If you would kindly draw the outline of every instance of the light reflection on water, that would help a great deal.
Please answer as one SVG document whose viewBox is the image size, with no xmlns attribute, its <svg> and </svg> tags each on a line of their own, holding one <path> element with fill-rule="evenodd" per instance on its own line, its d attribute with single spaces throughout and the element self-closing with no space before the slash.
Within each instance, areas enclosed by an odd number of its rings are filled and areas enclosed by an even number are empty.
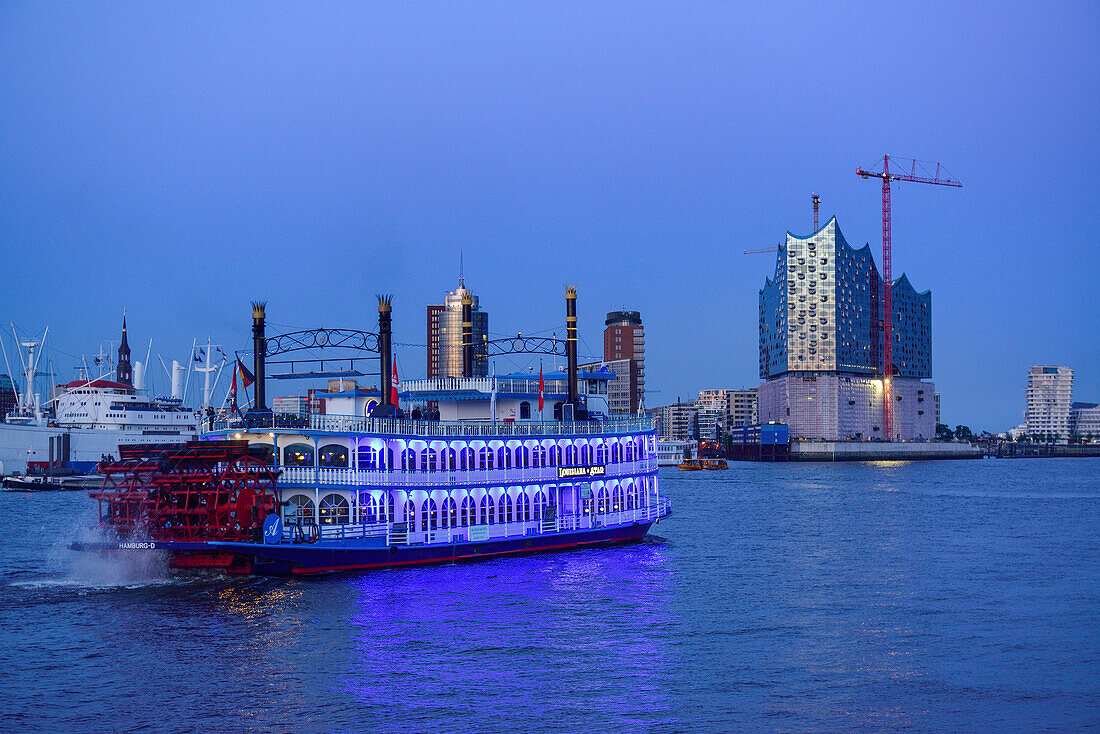
<svg viewBox="0 0 1100 734">
<path fill-rule="evenodd" d="M 86 498 L 65 493 L 0 497 L 0 517 L 30 518 L 0 533 L 0 625 L 19 632 L 0 637 L 0 670 L 13 671 L 2 716 L 11 729 L 86 731 L 119 728 L 218 731 L 471 731 L 986 730 L 1083 729 L 1100 723 L 1100 459 L 866 464 L 737 464 L 725 472 L 662 472 L 662 491 L 674 501 L 674 515 L 655 529 L 656 538 L 633 546 L 447 566 L 296 579 L 261 579 L 158 572 L 130 575 L 83 576 L 62 548 L 87 516 Z"/>
</svg>

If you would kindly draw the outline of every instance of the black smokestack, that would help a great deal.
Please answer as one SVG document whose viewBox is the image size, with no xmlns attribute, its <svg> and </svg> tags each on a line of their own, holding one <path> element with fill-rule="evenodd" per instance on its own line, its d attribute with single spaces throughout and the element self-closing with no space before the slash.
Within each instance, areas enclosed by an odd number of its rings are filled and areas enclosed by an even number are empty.
<svg viewBox="0 0 1100 734">
<path fill-rule="evenodd" d="M 468 292 L 462 296 L 462 351 L 463 361 L 462 376 L 467 378 L 472 377 L 473 365 L 472 306 L 472 299 Z"/>
<path fill-rule="evenodd" d="M 392 408 L 389 402 L 389 393 L 393 390 L 394 382 L 394 357 L 390 343 L 390 312 L 394 309 L 389 304 L 389 296 L 378 296 L 378 356 L 382 371 L 382 376 L 378 383 L 382 385 L 382 401 L 378 403 L 378 408 L 383 408 L 383 417 L 393 414 L 393 410 L 384 410 L 387 406 Z"/>
<path fill-rule="evenodd" d="M 267 346 L 265 334 L 265 301 L 253 301 L 252 305 L 253 310 L 254 368 L 254 393 L 255 397 L 253 411 L 269 411 L 266 405 L 265 380 L 265 359 Z"/>
<path fill-rule="evenodd" d="M 378 345 L 380 357 L 380 373 L 381 400 L 372 413 L 372 417 L 395 417 L 398 411 L 396 406 L 391 403 L 392 377 L 391 324 L 391 295 L 378 295 Z"/>
<path fill-rule="evenodd" d="M 568 286 L 566 296 L 567 313 L 566 318 L 566 340 L 568 387 L 567 402 L 577 410 L 578 406 L 578 375 L 577 342 L 576 291 L 575 286 Z"/>
</svg>

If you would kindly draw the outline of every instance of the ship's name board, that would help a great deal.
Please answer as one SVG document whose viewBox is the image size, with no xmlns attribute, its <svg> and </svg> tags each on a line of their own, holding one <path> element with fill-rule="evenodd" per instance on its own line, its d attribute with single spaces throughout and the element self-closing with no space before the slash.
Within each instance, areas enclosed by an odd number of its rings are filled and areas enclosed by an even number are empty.
<svg viewBox="0 0 1100 734">
<path fill-rule="evenodd" d="M 591 465 L 587 466 L 563 467 L 558 467 L 558 478 L 591 477 L 606 475 L 606 466 L 602 465 Z"/>
</svg>

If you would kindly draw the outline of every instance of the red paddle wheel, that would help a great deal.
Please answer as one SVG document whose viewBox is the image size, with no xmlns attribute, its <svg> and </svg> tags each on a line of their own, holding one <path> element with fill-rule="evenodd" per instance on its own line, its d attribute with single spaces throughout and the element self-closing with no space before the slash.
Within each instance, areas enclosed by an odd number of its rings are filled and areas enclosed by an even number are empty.
<svg viewBox="0 0 1100 734">
<path fill-rule="evenodd" d="M 274 475 L 262 460 L 250 454 L 247 441 L 214 441 L 210 442 L 190 442 L 184 445 L 149 445 L 120 447 L 120 460 L 104 463 L 99 469 L 105 476 L 103 488 L 89 495 L 100 502 L 100 526 L 116 534 L 122 540 L 139 539 L 197 545 L 195 547 L 174 549 L 172 565 L 176 567 L 221 567 L 247 572 L 247 558 L 202 546 L 207 541 L 258 541 L 265 517 L 279 509 Z"/>
</svg>

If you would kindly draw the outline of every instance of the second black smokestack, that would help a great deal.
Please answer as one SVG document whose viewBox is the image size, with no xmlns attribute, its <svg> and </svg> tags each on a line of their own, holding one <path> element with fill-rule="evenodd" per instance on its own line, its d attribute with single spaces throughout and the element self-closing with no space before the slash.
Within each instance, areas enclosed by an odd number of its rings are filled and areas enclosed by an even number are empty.
<svg viewBox="0 0 1100 734">
<path fill-rule="evenodd" d="M 567 313 L 566 318 L 566 340 L 568 387 L 567 403 L 572 406 L 575 412 L 578 408 L 578 374 L 577 341 L 576 290 L 575 286 L 568 286 L 566 296 Z"/>
<path fill-rule="evenodd" d="M 267 345 L 265 335 L 265 301 L 252 301 L 253 313 L 254 365 L 254 402 L 253 411 L 267 412 L 265 388 L 265 361 Z"/>
</svg>

